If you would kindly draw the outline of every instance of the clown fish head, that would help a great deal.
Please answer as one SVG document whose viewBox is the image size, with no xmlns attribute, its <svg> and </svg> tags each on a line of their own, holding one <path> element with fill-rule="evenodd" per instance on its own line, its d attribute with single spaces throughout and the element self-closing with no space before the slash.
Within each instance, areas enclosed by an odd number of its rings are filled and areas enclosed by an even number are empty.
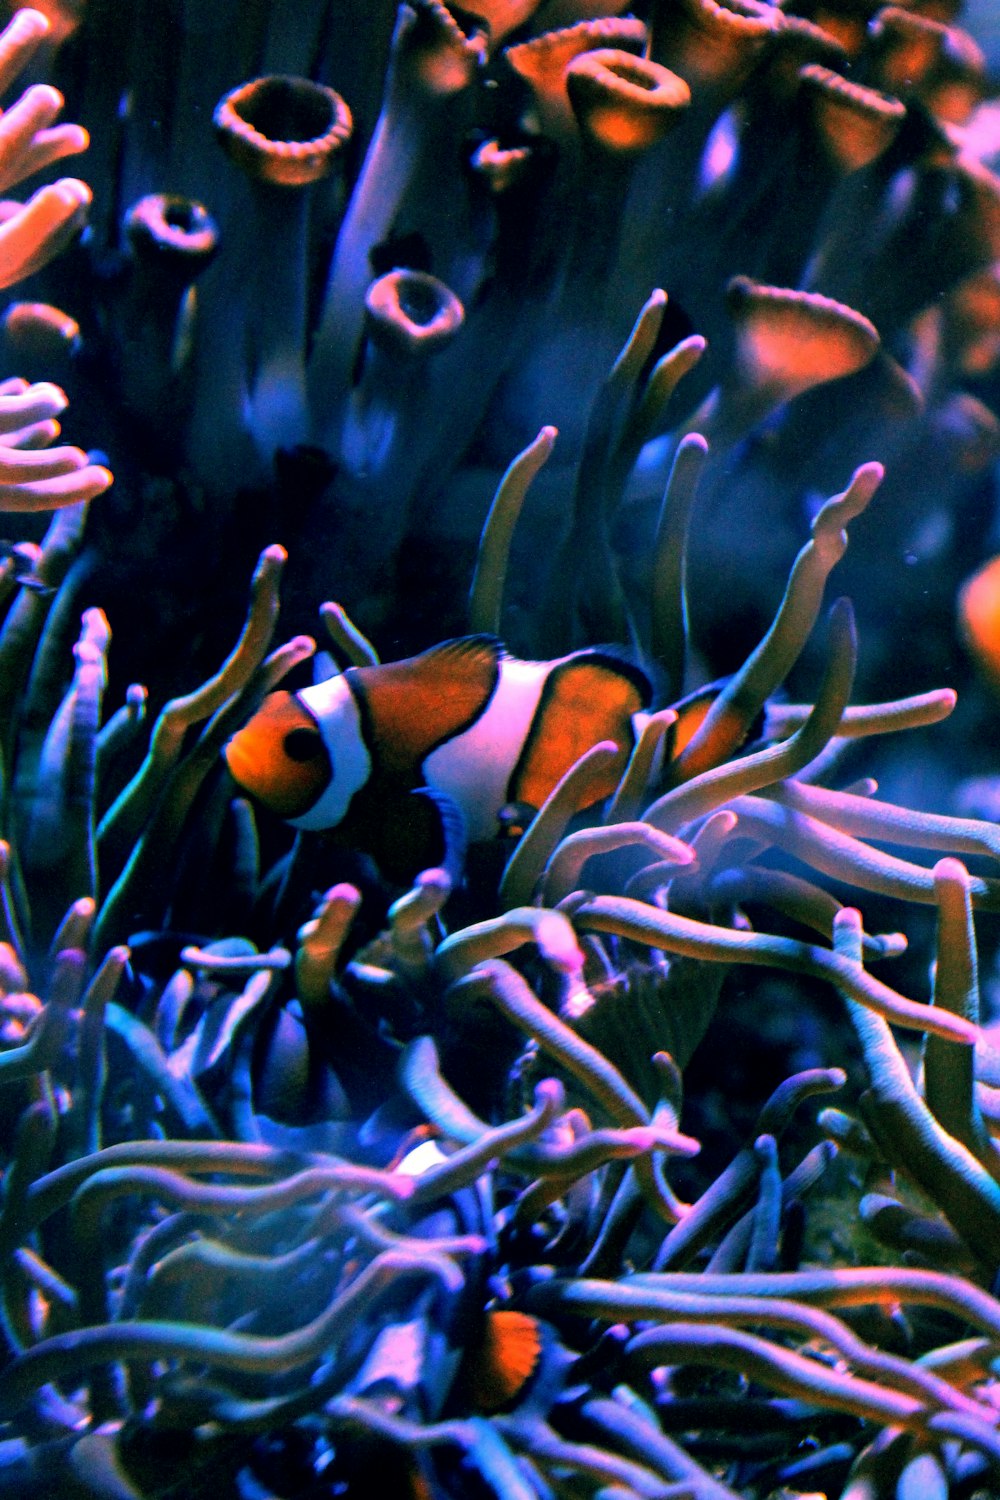
<svg viewBox="0 0 1000 1500">
<path fill-rule="evenodd" d="M 319 831 L 336 827 L 346 815 L 352 796 L 368 781 L 372 765 L 364 740 L 357 703 L 344 676 L 336 676 L 297 693 L 281 691 L 270 694 L 248 723 L 229 741 L 223 752 L 229 771 L 242 789 L 297 828 Z"/>
</svg>

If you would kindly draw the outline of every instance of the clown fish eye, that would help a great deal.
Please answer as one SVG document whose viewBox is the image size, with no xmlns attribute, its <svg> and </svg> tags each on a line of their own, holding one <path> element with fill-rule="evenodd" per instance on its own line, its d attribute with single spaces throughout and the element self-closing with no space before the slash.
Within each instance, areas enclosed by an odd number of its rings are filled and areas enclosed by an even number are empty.
<svg viewBox="0 0 1000 1500">
<path fill-rule="evenodd" d="M 305 763 L 315 759 L 323 753 L 323 745 L 321 736 L 316 730 L 300 727 L 289 731 L 283 738 L 283 750 L 288 759 L 296 763 Z"/>
</svg>

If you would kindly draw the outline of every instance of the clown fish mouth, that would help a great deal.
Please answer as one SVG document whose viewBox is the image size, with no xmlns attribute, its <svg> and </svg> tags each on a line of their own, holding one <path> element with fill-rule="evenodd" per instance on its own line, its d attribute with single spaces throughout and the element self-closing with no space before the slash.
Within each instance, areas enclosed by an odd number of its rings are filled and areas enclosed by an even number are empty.
<svg viewBox="0 0 1000 1500">
<path fill-rule="evenodd" d="M 239 786 L 277 815 L 286 819 L 303 816 L 315 803 L 333 779 L 331 761 L 316 720 L 295 694 L 281 690 L 269 695 L 255 715 L 226 745 L 223 752 L 228 769 Z"/>
</svg>

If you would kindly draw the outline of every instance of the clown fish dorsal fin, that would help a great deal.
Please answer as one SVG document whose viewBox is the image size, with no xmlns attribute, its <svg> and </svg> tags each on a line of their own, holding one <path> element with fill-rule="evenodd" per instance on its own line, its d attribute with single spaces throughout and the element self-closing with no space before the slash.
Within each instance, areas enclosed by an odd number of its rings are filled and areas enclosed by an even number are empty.
<svg viewBox="0 0 1000 1500">
<path fill-rule="evenodd" d="M 528 1314 L 512 1309 L 488 1310 L 480 1343 L 471 1356 L 468 1371 L 471 1400 L 482 1411 L 496 1411 L 514 1400 L 537 1367 L 542 1348 L 541 1329 L 537 1319 Z"/>
<path fill-rule="evenodd" d="M 501 642 L 487 634 L 449 640 L 417 656 L 378 666 L 350 669 L 347 676 L 359 705 L 365 738 L 379 771 L 391 777 L 415 784 L 420 779 L 420 767 L 431 751 L 473 724 L 483 712 L 496 687 L 504 651 Z"/>
<path fill-rule="evenodd" d="M 603 648 L 581 651 L 554 663 L 547 677 L 535 716 L 508 788 L 508 800 L 538 808 L 568 769 L 584 754 L 602 740 L 614 740 L 622 752 L 596 787 L 594 801 L 602 800 L 615 790 L 634 742 L 632 716 L 648 705 L 653 695 L 648 678 L 634 662 Z"/>
</svg>

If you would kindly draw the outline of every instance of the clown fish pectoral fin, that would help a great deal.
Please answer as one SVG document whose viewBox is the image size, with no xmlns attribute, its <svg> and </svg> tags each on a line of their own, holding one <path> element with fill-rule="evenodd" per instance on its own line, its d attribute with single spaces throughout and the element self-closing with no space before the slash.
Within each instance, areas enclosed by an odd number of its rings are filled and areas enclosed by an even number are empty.
<svg viewBox="0 0 1000 1500">
<path fill-rule="evenodd" d="M 420 799 L 432 809 L 438 820 L 441 849 L 441 857 L 436 862 L 450 877 L 453 886 L 459 884 L 464 873 L 468 843 L 465 819 L 457 803 L 446 794 L 435 788 L 421 787 L 411 793 L 411 799 Z"/>
<path fill-rule="evenodd" d="M 661 743 L 658 772 L 649 778 L 649 789 L 655 792 L 658 784 L 660 791 L 677 785 L 697 772 L 768 743 L 766 717 L 767 704 L 751 709 L 741 699 L 742 688 L 738 678 L 728 677 L 702 686 L 671 705 L 674 721 L 666 730 Z"/>
<path fill-rule="evenodd" d="M 733 681 L 732 677 L 725 677 L 706 684 L 686 695 L 671 706 L 677 714 L 677 720 L 668 733 L 666 744 L 666 760 L 674 759 L 683 751 L 699 732 L 706 718 L 716 702 Z M 752 721 L 740 743 L 740 747 L 757 742 L 765 734 L 766 720 L 766 705 Z"/>
<path fill-rule="evenodd" d="M 447 795 L 429 787 L 399 788 L 373 782 L 354 798 L 348 815 L 336 831 L 338 841 L 370 854 L 384 876 L 392 882 L 407 883 L 423 870 L 435 867 L 444 867 L 454 883 L 458 883 L 464 871 L 466 841 L 464 820 L 458 807 Z"/>
</svg>

